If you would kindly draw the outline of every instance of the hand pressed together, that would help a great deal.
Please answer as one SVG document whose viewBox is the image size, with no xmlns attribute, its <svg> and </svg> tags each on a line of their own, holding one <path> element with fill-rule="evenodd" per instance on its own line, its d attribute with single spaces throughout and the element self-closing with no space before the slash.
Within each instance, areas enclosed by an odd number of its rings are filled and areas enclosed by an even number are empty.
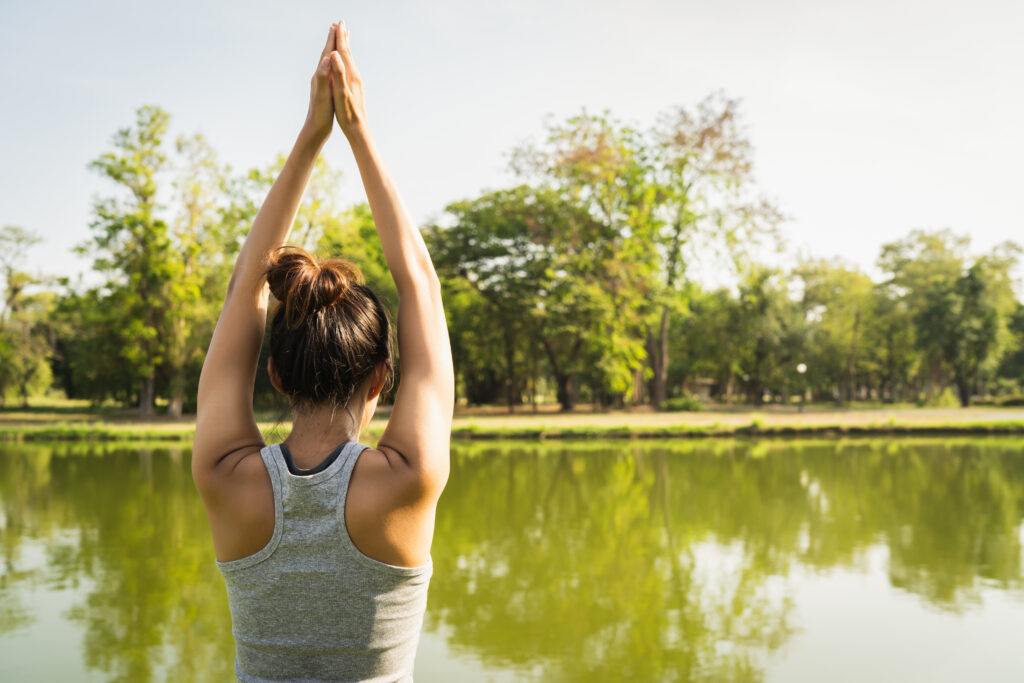
<svg viewBox="0 0 1024 683">
<path fill-rule="evenodd" d="M 319 139 L 326 140 L 332 131 L 332 119 L 336 119 L 343 132 L 349 139 L 364 132 L 367 126 L 362 81 L 355 66 L 350 49 L 348 30 L 343 21 L 332 24 L 316 70 L 311 81 L 310 103 L 305 126 Z"/>
</svg>

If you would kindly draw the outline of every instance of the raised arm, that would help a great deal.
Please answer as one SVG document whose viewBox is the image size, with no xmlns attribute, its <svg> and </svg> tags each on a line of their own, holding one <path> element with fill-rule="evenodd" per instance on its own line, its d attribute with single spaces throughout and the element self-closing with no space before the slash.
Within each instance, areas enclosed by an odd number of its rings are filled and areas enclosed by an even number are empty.
<svg viewBox="0 0 1024 683">
<path fill-rule="evenodd" d="M 362 82 L 352 58 L 347 31 L 342 23 L 339 28 L 338 51 L 331 54 L 332 87 L 335 115 L 350 144 L 358 166 L 385 257 L 399 294 L 398 335 L 400 366 L 400 382 L 391 418 L 376 448 L 387 456 L 392 469 L 404 466 L 413 474 L 417 489 L 427 495 L 440 492 L 448 475 L 450 437 L 454 399 L 454 376 L 449 337 L 443 308 L 439 281 L 421 234 L 412 224 L 394 183 L 380 157 L 368 124 L 364 103 Z"/>
<path fill-rule="evenodd" d="M 260 209 L 238 256 L 221 313 L 202 369 L 198 388 L 196 429 L 192 466 L 193 473 L 201 492 L 214 489 L 221 473 L 231 471 L 239 458 L 265 444 L 255 422 L 252 405 L 256 368 L 265 328 L 269 293 L 264 276 L 267 259 L 272 251 L 286 242 L 317 158 L 333 127 L 334 115 L 330 83 L 330 54 L 336 46 L 337 26 L 332 25 L 311 84 L 310 104 L 306 119 L 289 156 Z"/>
</svg>

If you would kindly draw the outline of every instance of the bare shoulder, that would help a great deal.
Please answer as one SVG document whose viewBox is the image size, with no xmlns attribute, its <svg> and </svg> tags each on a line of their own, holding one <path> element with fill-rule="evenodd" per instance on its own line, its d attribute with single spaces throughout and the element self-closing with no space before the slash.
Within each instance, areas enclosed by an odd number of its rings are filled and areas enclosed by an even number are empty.
<svg viewBox="0 0 1024 683">
<path fill-rule="evenodd" d="M 448 476 L 448 459 L 448 453 L 435 453 L 433 458 L 410 457 L 393 445 L 384 443 L 384 439 L 374 448 L 368 448 L 360 455 L 352 478 L 387 491 L 380 491 L 384 498 L 391 499 L 393 503 L 402 506 L 424 502 L 435 502 L 442 492 Z"/>
<path fill-rule="evenodd" d="M 249 444 L 225 453 L 206 457 L 194 450 L 192 473 L 197 489 L 204 500 L 217 498 L 231 494 L 240 487 L 265 482 L 269 487 L 270 481 L 261 454 L 263 445 Z M 208 462 L 215 462 L 214 466 L 204 466 Z"/>
<path fill-rule="evenodd" d="M 230 453 L 223 457 L 216 468 L 205 468 L 193 472 L 194 481 L 202 499 L 210 524 L 217 560 L 228 561 L 248 556 L 258 551 L 268 543 L 273 534 L 275 517 L 273 489 L 270 477 L 261 455 L 261 448 L 253 446 Z"/>
<path fill-rule="evenodd" d="M 419 566 L 427 561 L 432 539 L 436 505 L 444 484 L 410 466 L 400 453 L 385 445 L 380 445 L 376 448 L 367 448 L 360 454 L 352 474 L 345 503 L 345 522 L 351 540 L 362 553 L 379 561 L 399 566 Z"/>
</svg>

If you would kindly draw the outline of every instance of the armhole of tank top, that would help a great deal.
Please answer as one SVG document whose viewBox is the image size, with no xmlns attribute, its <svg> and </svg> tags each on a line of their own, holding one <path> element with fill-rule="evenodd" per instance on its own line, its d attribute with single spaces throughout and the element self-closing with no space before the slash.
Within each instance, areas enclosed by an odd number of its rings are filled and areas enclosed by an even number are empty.
<svg viewBox="0 0 1024 683">
<path fill-rule="evenodd" d="M 432 558 L 425 564 L 414 567 L 407 567 L 389 564 L 370 557 L 364 553 L 356 546 L 349 533 L 345 516 L 349 486 L 355 466 L 360 455 L 371 447 L 364 444 L 358 444 L 359 450 L 348 456 L 340 473 L 339 486 L 341 491 L 340 504 L 337 511 L 340 530 L 341 543 L 350 556 L 359 562 L 372 569 L 386 573 L 404 576 L 418 576 L 432 570 Z"/>
<path fill-rule="evenodd" d="M 283 532 L 282 485 L 279 464 L 281 458 L 278 449 L 278 444 L 272 444 L 261 449 L 260 454 L 271 482 L 274 510 L 274 526 L 271 538 L 263 548 L 248 556 L 224 562 L 217 561 L 217 565 L 221 571 L 232 571 L 252 566 L 270 557 L 278 546 Z"/>
</svg>

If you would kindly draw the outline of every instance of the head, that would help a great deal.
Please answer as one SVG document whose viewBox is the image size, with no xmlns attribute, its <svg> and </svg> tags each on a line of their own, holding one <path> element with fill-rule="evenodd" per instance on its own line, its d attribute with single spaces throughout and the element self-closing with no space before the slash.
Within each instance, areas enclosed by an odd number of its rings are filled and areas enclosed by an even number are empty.
<svg viewBox="0 0 1024 683">
<path fill-rule="evenodd" d="M 390 320 L 386 309 L 376 294 L 364 284 L 362 275 L 355 265 L 343 259 L 329 259 L 321 262 L 301 247 L 286 244 L 272 254 L 266 273 L 270 291 L 279 302 L 272 313 L 268 370 L 273 386 L 288 398 L 293 410 L 299 414 L 323 409 L 346 410 L 354 420 L 359 413 L 365 416 L 361 429 L 373 414 L 380 394 L 390 389 L 394 380 L 394 370 Z"/>
</svg>

